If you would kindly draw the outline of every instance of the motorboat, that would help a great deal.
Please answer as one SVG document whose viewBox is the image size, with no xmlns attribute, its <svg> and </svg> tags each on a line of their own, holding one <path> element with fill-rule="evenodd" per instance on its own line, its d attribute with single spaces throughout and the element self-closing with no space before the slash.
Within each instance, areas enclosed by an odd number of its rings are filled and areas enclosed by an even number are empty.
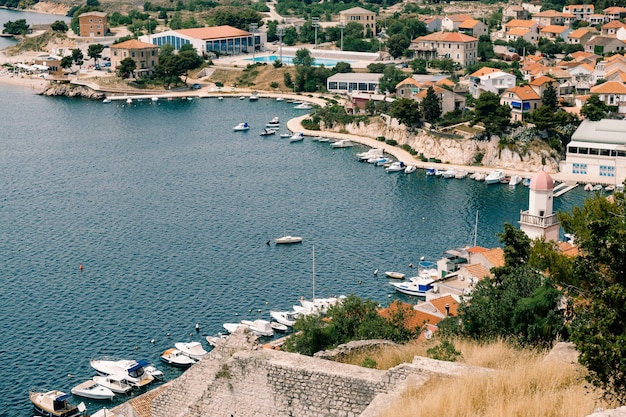
<svg viewBox="0 0 626 417">
<path fill-rule="evenodd" d="M 501 182 L 505 177 L 505 173 L 501 170 L 494 170 L 485 177 L 485 183 L 488 184 L 496 184 Z"/>
<path fill-rule="evenodd" d="M 175 348 L 179 350 L 184 354 L 192 358 L 192 359 L 199 360 L 203 357 L 208 353 L 202 346 L 200 342 L 189 342 L 187 343 L 181 342 L 174 344 Z"/>
<path fill-rule="evenodd" d="M 387 277 L 395 279 L 403 279 L 405 278 L 405 274 L 403 273 L 392 271 L 388 271 L 384 273 Z"/>
<path fill-rule="evenodd" d="M 405 171 L 404 169 L 405 174 L 410 174 L 416 171 L 417 167 L 414 165 L 408 165 L 407 167 L 406 165 Z"/>
<path fill-rule="evenodd" d="M 283 333 L 287 331 L 289 327 L 284 324 L 277 322 L 270 322 L 271 328 L 275 331 Z"/>
<path fill-rule="evenodd" d="M 311 104 L 303 102 L 304 103 L 297 104 L 299 105 L 294 106 L 294 109 L 305 110 L 312 109 L 313 106 Z"/>
<path fill-rule="evenodd" d="M 280 124 L 280 120 L 278 116 L 274 117 L 265 125 L 268 127 L 278 127 Z"/>
<path fill-rule="evenodd" d="M 393 286 L 395 290 L 401 293 L 409 295 L 416 296 L 425 297 L 426 292 L 432 289 L 432 283 L 435 281 L 429 276 L 418 276 L 410 279 L 410 281 L 397 283 L 398 282 L 389 282 L 389 284 Z"/>
<path fill-rule="evenodd" d="M 262 132 L 261 131 L 260 136 L 267 136 L 274 135 L 276 134 L 276 130 L 271 128 L 264 128 Z"/>
<path fill-rule="evenodd" d="M 221 101 L 225 98 L 222 96 L 218 96 L 218 98 L 217 99 Z"/>
<path fill-rule="evenodd" d="M 593 190 L 593 185 L 591 184 L 586 184 L 584 187 L 584 191 L 585 191 L 589 192 Z"/>
<path fill-rule="evenodd" d="M 375 166 L 383 166 L 383 165 L 392 163 L 394 161 L 390 158 L 385 157 L 381 157 L 377 159 L 376 159 L 375 163 L 374 161 Z"/>
<path fill-rule="evenodd" d="M 427 167 L 426 170 L 426 175 L 429 176 L 434 176 L 436 173 L 436 168 L 432 167 Z"/>
<path fill-rule="evenodd" d="M 406 167 L 406 165 L 401 161 L 395 161 L 385 168 L 386 172 L 390 173 L 403 171 Z"/>
<path fill-rule="evenodd" d="M 119 394 L 125 394 L 129 392 L 133 387 L 122 377 L 115 375 L 103 376 L 97 375 L 92 378 L 94 382 L 103 387 L 106 387 L 114 393 Z"/>
<path fill-rule="evenodd" d="M 259 336 L 271 337 L 274 333 L 270 322 L 262 319 L 258 319 L 253 321 L 247 320 L 242 320 L 241 324 L 248 326 L 251 332 L 256 335 Z"/>
<path fill-rule="evenodd" d="M 595 186 L 594 184 L 593 191 L 601 191 L 603 188 L 601 184 L 596 184 Z"/>
<path fill-rule="evenodd" d="M 289 138 L 293 135 L 289 133 L 281 133 L 279 136 L 282 138 Z"/>
<path fill-rule="evenodd" d="M 158 101 L 158 97 L 153 97 L 152 96 L 151 101 L 155 102 Z"/>
<path fill-rule="evenodd" d="M 320 137 L 316 140 L 321 143 L 326 143 L 330 141 L 330 139 L 328 138 L 322 137 Z"/>
<path fill-rule="evenodd" d="M 462 179 L 466 178 L 468 174 L 467 171 L 463 170 L 457 170 L 454 177 L 456 179 Z"/>
<path fill-rule="evenodd" d="M 145 372 L 152 376 L 155 379 L 159 380 L 163 380 L 164 378 L 164 373 L 153 365 L 150 364 L 144 367 Z"/>
<path fill-rule="evenodd" d="M 609 185 L 604 188 L 604 190 L 607 192 L 611 192 L 615 191 L 615 186 L 611 185 Z"/>
<path fill-rule="evenodd" d="M 243 95 L 239 97 L 239 100 L 245 100 L 245 95 L 244 97 Z"/>
<path fill-rule="evenodd" d="M 247 122 L 243 122 L 241 123 L 240 123 L 233 128 L 234 131 L 245 131 L 249 130 L 250 127 L 248 123 Z"/>
<path fill-rule="evenodd" d="M 303 141 L 304 137 L 304 134 L 301 132 L 295 132 L 290 138 L 290 143 L 298 142 Z"/>
<path fill-rule="evenodd" d="M 136 360 L 90 360 L 90 366 L 95 369 L 97 373 L 104 376 L 115 375 L 122 376 L 133 386 L 141 387 L 153 382 L 154 378 L 152 375 L 145 371 L 145 368 L 151 364 L 145 360 L 134 361 Z"/>
<path fill-rule="evenodd" d="M 515 186 L 520 183 L 522 182 L 522 180 L 521 176 L 517 175 L 512 175 L 509 181 L 509 185 L 511 186 Z"/>
<path fill-rule="evenodd" d="M 298 243 L 302 242 L 303 238 L 298 236 L 296 236 L 284 235 L 284 236 L 274 239 L 275 244 L 291 244 Z"/>
<path fill-rule="evenodd" d="M 53 391 L 41 392 L 30 391 L 29 398 L 38 414 L 47 417 L 77 417 L 82 416 L 82 413 L 77 406 L 72 405 L 67 401 L 71 395 L 57 390 L 51 390 Z"/>
<path fill-rule="evenodd" d="M 292 310 L 293 311 L 270 311 L 270 315 L 273 319 L 279 323 L 283 324 L 290 327 L 293 326 L 299 315 L 296 311 Z"/>
<path fill-rule="evenodd" d="M 100 385 L 93 380 L 88 380 L 76 386 L 71 389 L 71 393 L 74 395 L 96 400 L 111 400 L 116 394 L 110 389 Z"/>
<path fill-rule="evenodd" d="M 527 187 L 529 186 L 531 181 L 530 178 L 525 178 L 522 180 L 522 184 Z"/>
<path fill-rule="evenodd" d="M 436 168 L 434 176 L 435 175 L 437 177 L 442 177 L 445 172 L 446 171 L 441 169 L 437 169 Z"/>
<path fill-rule="evenodd" d="M 284 98 L 282 97 L 278 97 L 277 96 L 276 101 L 284 101 Z"/>
<path fill-rule="evenodd" d="M 505 177 L 501 179 L 500 183 L 503 184 L 508 184 L 510 183 L 511 177 L 509 176 L 505 176 Z"/>
<path fill-rule="evenodd" d="M 258 92 L 253 92 L 249 97 L 249 101 L 258 101 L 259 97 Z"/>
<path fill-rule="evenodd" d="M 246 327 L 248 327 L 240 323 L 224 323 L 223 326 L 226 331 L 231 334 L 236 332 L 238 329 Z"/>
<path fill-rule="evenodd" d="M 356 155 L 359 161 L 363 162 L 367 162 L 369 159 L 374 158 L 382 157 L 384 153 L 384 150 L 380 148 L 374 148 L 370 149 L 366 152 L 359 153 Z"/>
<path fill-rule="evenodd" d="M 174 348 L 171 348 L 164 351 L 160 356 L 161 361 L 174 366 L 179 367 L 185 368 L 190 366 L 197 362 L 196 360 L 186 355 L 178 349 Z"/>
<path fill-rule="evenodd" d="M 454 178 L 456 174 L 456 168 L 452 167 L 449 167 L 442 175 L 442 177 L 447 179 Z"/>
<path fill-rule="evenodd" d="M 206 340 L 209 345 L 213 347 L 215 347 L 223 341 L 227 339 L 229 335 L 225 335 L 221 333 L 216 334 L 218 335 L 212 336 L 206 336 Z"/>
<path fill-rule="evenodd" d="M 330 144 L 331 147 L 336 148 L 345 148 L 354 146 L 354 144 L 349 140 L 340 140 L 336 142 Z"/>
<path fill-rule="evenodd" d="M 127 104 L 131 104 L 132 103 L 132 99 L 130 98 L 129 97 L 126 101 Z"/>
<path fill-rule="evenodd" d="M 111 103 L 112 100 L 108 98 L 106 98 L 101 101 L 104 103 Z"/>
</svg>

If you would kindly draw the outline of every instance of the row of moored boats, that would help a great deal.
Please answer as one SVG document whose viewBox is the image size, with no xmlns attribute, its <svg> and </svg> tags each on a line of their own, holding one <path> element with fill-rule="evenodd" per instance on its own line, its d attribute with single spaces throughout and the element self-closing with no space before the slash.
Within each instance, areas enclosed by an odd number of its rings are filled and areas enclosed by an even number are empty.
<svg viewBox="0 0 626 417">
<path fill-rule="evenodd" d="M 530 183 L 530 179 L 515 175 L 507 176 L 503 170 L 493 170 L 488 174 L 477 172 L 469 175 L 469 178 L 477 181 L 483 181 L 487 184 L 507 184 L 513 186 L 517 185 L 521 183 L 527 187 Z M 426 170 L 426 175 L 439 177 L 448 179 L 452 178 L 461 179 L 467 178 L 468 174 L 466 170 L 450 167 L 445 170 L 428 167 Z"/>
</svg>

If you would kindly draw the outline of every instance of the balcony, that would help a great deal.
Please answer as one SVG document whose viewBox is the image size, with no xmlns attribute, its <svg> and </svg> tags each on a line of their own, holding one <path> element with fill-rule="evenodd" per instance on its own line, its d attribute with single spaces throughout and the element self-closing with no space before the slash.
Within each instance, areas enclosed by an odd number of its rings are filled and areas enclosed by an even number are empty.
<svg viewBox="0 0 626 417">
<path fill-rule="evenodd" d="M 548 216 L 543 217 L 535 215 L 529 214 L 528 211 L 522 211 L 521 214 L 519 223 L 543 228 L 547 228 L 551 226 L 560 224 L 555 213 Z"/>
</svg>

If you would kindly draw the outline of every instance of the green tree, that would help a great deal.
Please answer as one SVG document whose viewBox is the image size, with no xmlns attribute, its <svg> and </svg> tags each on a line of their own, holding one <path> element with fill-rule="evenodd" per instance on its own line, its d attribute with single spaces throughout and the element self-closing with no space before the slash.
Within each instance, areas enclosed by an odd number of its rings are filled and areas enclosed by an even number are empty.
<svg viewBox="0 0 626 417">
<path fill-rule="evenodd" d="M 184 44 L 180 49 L 177 55 L 178 66 L 180 65 L 182 73 L 186 78 L 182 81 L 186 83 L 188 75 L 188 71 L 192 69 L 198 68 L 203 62 L 202 58 L 198 55 L 194 47 L 190 44 Z"/>
<path fill-rule="evenodd" d="M 424 99 L 421 104 L 425 120 L 430 123 L 433 123 L 438 120 L 442 113 L 441 106 L 441 102 L 439 96 L 435 92 L 432 86 L 428 88 L 426 97 Z"/>
<path fill-rule="evenodd" d="M 417 58 L 410 61 L 409 65 L 415 74 L 426 74 L 428 73 L 427 68 L 427 61 L 423 58 Z"/>
<path fill-rule="evenodd" d="M 404 55 L 409 47 L 411 42 L 409 38 L 408 38 L 403 34 L 393 34 L 387 41 L 387 48 L 390 54 L 394 58 L 398 58 Z"/>
<path fill-rule="evenodd" d="M 25 35 L 28 33 L 29 27 L 25 19 L 19 19 L 15 21 L 7 21 L 4 25 L 3 33 L 7 34 L 16 35 Z"/>
<path fill-rule="evenodd" d="M 100 44 L 90 44 L 87 52 L 88 56 L 94 60 L 94 64 L 97 64 L 97 61 L 101 56 L 104 49 L 104 45 Z"/>
<path fill-rule="evenodd" d="M 353 70 L 350 64 L 345 62 L 338 62 L 334 67 L 334 72 L 337 73 L 351 73 L 354 71 Z"/>
<path fill-rule="evenodd" d="M 71 54 L 73 62 L 80 67 L 83 64 L 84 56 L 80 48 L 74 48 L 76 49 L 72 49 L 72 54 Z"/>
<path fill-rule="evenodd" d="M 501 134 L 510 124 L 511 111 L 510 107 L 500 104 L 500 98 L 497 94 L 490 92 L 483 92 L 476 101 L 474 108 L 474 113 L 472 123 L 474 124 L 482 122 L 488 135 L 495 134 Z"/>
<path fill-rule="evenodd" d="M 581 114 L 590 120 L 594 121 L 598 121 L 605 117 L 608 111 L 606 104 L 600 100 L 600 98 L 597 94 L 593 94 L 587 100 L 581 109 Z"/>
<path fill-rule="evenodd" d="M 57 20 L 51 24 L 51 30 L 55 32 L 59 32 L 64 33 L 68 31 L 69 29 L 68 25 L 63 21 L 59 20 Z"/>
<path fill-rule="evenodd" d="M 216 26 L 227 25 L 248 31 L 250 27 L 250 24 L 257 24 L 260 28 L 263 24 L 262 15 L 253 9 L 241 6 L 236 7 L 232 6 L 218 6 L 211 10 L 208 17 L 208 24 Z"/>
<path fill-rule="evenodd" d="M 136 68 L 136 62 L 132 58 L 128 57 L 121 60 L 116 70 L 118 76 L 122 78 L 127 78 L 131 77 L 133 73 Z"/>
<path fill-rule="evenodd" d="M 626 237 L 626 203 L 623 193 L 615 193 L 611 201 L 601 194 L 587 199 L 582 207 L 575 207 L 571 213 L 558 213 L 564 231 L 574 234 L 580 255 L 574 259 L 573 274 L 557 283 L 565 287 L 572 302 L 570 339 L 580 354 L 579 362 L 586 367 L 589 373 L 588 380 L 594 385 L 604 390 L 608 398 L 622 403 L 626 401 L 626 318 Z"/>
<path fill-rule="evenodd" d="M 379 90 L 383 92 L 387 92 L 391 93 L 395 92 L 397 84 L 410 76 L 404 72 L 392 65 L 387 65 L 382 72 L 382 75 L 379 81 Z"/>
<path fill-rule="evenodd" d="M 389 113 L 401 123 L 410 128 L 420 126 L 421 122 L 422 116 L 418 102 L 407 98 L 396 99 L 392 104 Z"/>
<path fill-rule="evenodd" d="M 556 110 L 558 106 L 558 101 L 556 89 L 552 83 L 548 83 L 546 88 L 542 94 L 542 106 L 546 106 L 552 109 L 552 110 Z"/>
<path fill-rule="evenodd" d="M 72 56 L 68 56 L 70 55 L 63 57 L 61 60 L 61 67 L 65 69 L 70 69 L 73 64 L 73 60 Z"/>
</svg>

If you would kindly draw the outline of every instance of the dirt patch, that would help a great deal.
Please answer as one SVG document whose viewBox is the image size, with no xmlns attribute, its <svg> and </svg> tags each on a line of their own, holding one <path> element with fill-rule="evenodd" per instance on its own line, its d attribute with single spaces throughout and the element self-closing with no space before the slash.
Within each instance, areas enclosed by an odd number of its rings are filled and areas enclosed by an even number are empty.
<svg viewBox="0 0 626 417">
<path fill-rule="evenodd" d="M 37 4 L 33 5 L 30 9 L 37 12 L 42 13 L 59 15 L 64 16 L 66 15 L 71 6 L 66 4 L 57 3 L 49 2 L 38 2 Z"/>
<path fill-rule="evenodd" d="M 245 78 L 253 84 L 249 86 L 242 86 L 254 90 L 283 92 L 290 91 L 284 84 L 284 75 L 287 71 L 291 74 L 292 80 L 295 79 L 295 69 L 291 67 L 274 68 L 273 65 L 262 65 L 256 67 L 257 76 Z M 244 68 L 216 68 L 214 72 L 208 79 L 212 82 L 222 82 L 226 87 L 235 86 L 240 86 L 242 80 L 244 76 Z M 278 84 L 278 89 L 274 89 L 270 85 L 274 82 Z"/>
</svg>

